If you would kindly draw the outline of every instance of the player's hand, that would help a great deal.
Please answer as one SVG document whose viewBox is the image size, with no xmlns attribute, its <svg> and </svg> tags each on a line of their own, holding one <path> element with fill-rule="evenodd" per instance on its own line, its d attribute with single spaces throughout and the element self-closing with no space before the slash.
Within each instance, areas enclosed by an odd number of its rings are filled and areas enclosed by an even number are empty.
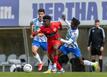
<svg viewBox="0 0 107 77">
<path fill-rule="evenodd" d="M 89 45 L 87 48 L 88 51 L 91 51 L 91 47 Z"/>
<path fill-rule="evenodd" d="M 41 37 L 45 34 L 42 33 L 38 33 L 37 35 Z"/>
<path fill-rule="evenodd" d="M 104 49 L 103 45 L 101 48 L 100 46 L 100 51 L 103 51 Z"/>
<path fill-rule="evenodd" d="M 31 40 L 33 37 L 32 33 L 30 36 Z"/>
</svg>

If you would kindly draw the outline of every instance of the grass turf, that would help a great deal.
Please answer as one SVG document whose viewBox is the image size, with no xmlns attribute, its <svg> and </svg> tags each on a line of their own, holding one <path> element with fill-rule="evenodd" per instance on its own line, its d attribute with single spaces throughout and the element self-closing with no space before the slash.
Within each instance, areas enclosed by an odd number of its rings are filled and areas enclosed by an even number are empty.
<svg viewBox="0 0 107 77">
<path fill-rule="evenodd" d="M 103 73 L 97 72 L 68 72 L 61 74 L 56 73 L 56 74 L 53 73 L 49 74 L 45 74 L 41 72 L 33 72 L 29 73 L 21 72 L 12 72 L 14 73 L 6 72 L 0 72 L 0 77 L 107 77 L 107 72 L 101 72 Z"/>
</svg>

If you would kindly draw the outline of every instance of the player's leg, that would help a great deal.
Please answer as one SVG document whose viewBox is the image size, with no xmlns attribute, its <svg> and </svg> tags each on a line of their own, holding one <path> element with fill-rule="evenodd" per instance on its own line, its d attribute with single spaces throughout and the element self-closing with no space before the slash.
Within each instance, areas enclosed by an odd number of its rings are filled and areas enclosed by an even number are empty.
<svg viewBox="0 0 107 77">
<path fill-rule="evenodd" d="M 69 53 L 68 48 L 63 45 L 61 47 L 60 45 L 59 52 L 60 55 L 59 56 L 63 55 L 67 55 Z M 61 62 L 60 60 L 59 62 Z M 68 61 L 68 58 L 67 59 Z M 63 60 L 63 62 L 64 62 L 64 61 Z M 60 65 L 61 65 L 61 64 L 60 63 Z M 64 72 L 64 69 L 63 70 Z"/>
<path fill-rule="evenodd" d="M 98 56 L 99 60 L 100 72 L 104 71 L 102 70 L 103 68 L 103 58 L 102 53 L 103 52 L 99 51 Z"/>
<path fill-rule="evenodd" d="M 54 56 L 53 58 L 54 62 L 54 65 L 58 67 L 57 68 L 60 72 L 64 72 L 64 70 L 58 61 L 58 57 L 59 59 L 58 55 L 59 51 L 59 48 L 61 44 L 62 43 L 58 40 L 54 40 L 56 41 L 53 41 L 53 45 L 54 53 L 53 52 Z"/>
<path fill-rule="evenodd" d="M 41 42 L 40 45 L 41 49 L 42 48 L 44 52 L 44 56 L 42 60 L 43 64 L 47 62 L 48 60 L 48 54 L 47 56 L 48 51 L 47 53 L 48 49 L 47 42 Z"/>
<path fill-rule="evenodd" d="M 79 49 L 70 48 L 63 46 L 60 47 L 60 50 L 64 55 L 67 55 L 68 53 L 70 53 L 70 52 L 73 53 L 75 55 L 75 59 L 74 60 L 71 59 L 70 61 L 73 65 L 72 67 L 76 67 L 73 69 L 74 71 L 84 71 L 83 68 L 84 66 L 82 60 L 80 59 L 81 53 L 80 52 Z M 75 60 L 75 61 L 74 61 Z M 80 69 L 81 68 L 81 69 Z"/>
<path fill-rule="evenodd" d="M 40 46 L 43 50 L 45 53 L 43 58 L 42 61 L 43 62 L 40 66 L 40 70 L 42 70 L 43 65 L 47 62 L 48 62 L 48 51 L 47 53 L 48 49 L 47 42 L 40 42 Z M 51 67 L 50 65 L 49 68 Z"/>
<path fill-rule="evenodd" d="M 59 70 L 63 70 L 60 68 L 62 68 L 59 63 L 58 60 L 58 56 L 56 55 L 57 53 L 58 48 L 60 44 L 61 43 L 56 42 L 58 43 L 54 43 L 57 41 L 50 41 L 52 42 L 48 42 L 48 58 L 51 60 L 52 64 L 50 62 L 48 70 L 45 72 L 43 73 L 50 73 L 51 69 L 54 73 L 55 72 L 57 71 L 57 66 Z M 56 44 L 56 45 L 55 46 L 55 44 Z"/>
<path fill-rule="evenodd" d="M 49 63 L 48 70 L 42 73 L 51 73 L 53 64 L 53 60 L 52 53 L 53 51 L 52 50 L 53 46 L 52 48 L 52 43 L 48 42 L 48 51 L 47 56 L 48 54 Z"/>
<path fill-rule="evenodd" d="M 84 64 L 84 65 L 91 66 L 94 68 L 94 71 L 99 71 L 100 70 L 99 65 L 100 64 L 96 61 L 97 62 L 93 62 L 88 60 L 83 60 Z"/>
<path fill-rule="evenodd" d="M 80 49 L 78 48 L 74 48 L 76 49 L 72 49 L 74 55 L 79 58 L 81 62 L 85 65 L 89 66 L 93 66 L 95 70 L 95 71 L 99 71 L 99 67 L 98 62 L 93 62 L 86 60 L 82 60 L 81 53 Z"/>
<path fill-rule="evenodd" d="M 84 64 L 85 65 L 90 66 L 92 66 L 96 63 L 88 60 L 83 60 Z"/>
<path fill-rule="evenodd" d="M 67 55 L 61 54 L 63 55 L 60 55 L 58 60 L 61 66 L 64 64 L 64 65 L 68 63 L 69 59 L 68 55 Z"/>
<path fill-rule="evenodd" d="M 80 49 L 78 47 L 76 48 L 69 48 L 69 50 L 75 57 L 79 59 L 81 64 L 84 64 L 82 60 L 82 57 Z"/>
<path fill-rule="evenodd" d="M 38 69 L 39 71 L 39 66 L 43 65 L 42 64 L 41 58 L 40 57 L 37 51 L 38 51 L 39 47 L 40 47 L 40 43 L 37 41 L 33 41 L 32 46 L 32 51 L 34 58 L 38 60 L 39 64 L 38 65 Z"/>
<path fill-rule="evenodd" d="M 103 65 L 103 61 L 102 56 L 99 56 L 99 60 L 100 72 L 102 72 Z"/>
</svg>

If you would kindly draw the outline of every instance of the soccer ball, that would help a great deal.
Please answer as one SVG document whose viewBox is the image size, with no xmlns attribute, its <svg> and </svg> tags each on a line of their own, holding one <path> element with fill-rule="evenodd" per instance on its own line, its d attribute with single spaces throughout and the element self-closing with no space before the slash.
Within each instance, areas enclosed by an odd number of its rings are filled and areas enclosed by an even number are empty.
<svg viewBox="0 0 107 77">
<path fill-rule="evenodd" d="M 32 65 L 28 64 L 25 64 L 23 68 L 24 72 L 31 72 L 32 70 Z"/>
</svg>

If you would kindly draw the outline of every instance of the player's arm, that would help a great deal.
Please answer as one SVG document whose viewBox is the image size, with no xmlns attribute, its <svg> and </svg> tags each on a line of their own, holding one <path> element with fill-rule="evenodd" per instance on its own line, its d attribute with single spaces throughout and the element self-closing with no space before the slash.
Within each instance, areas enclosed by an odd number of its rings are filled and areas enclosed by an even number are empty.
<svg viewBox="0 0 107 77">
<path fill-rule="evenodd" d="M 35 31 L 34 30 L 34 25 L 33 20 L 31 23 L 30 21 L 30 25 L 31 33 L 31 38 L 32 38 L 39 33 L 39 29 Z"/>
<path fill-rule="evenodd" d="M 62 25 L 60 21 L 55 22 L 53 23 L 55 24 L 57 29 L 62 30 Z"/>
<path fill-rule="evenodd" d="M 59 29 L 62 30 L 62 26 L 61 22 L 57 22 L 59 26 Z"/>
<path fill-rule="evenodd" d="M 100 51 L 104 51 L 104 47 L 105 39 L 105 33 L 103 28 L 101 28 L 102 34 L 102 39 L 103 39 L 101 44 Z"/>
<path fill-rule="evenodd" d="M 66 19 L 65 22 L 67 25 L 66 25 L 68 29 L 71 28 L 70 24 Z"/>
<path fill-rule="evenodd" d="M 66 23 L 65 27 L 66 25 L 67 29 L 71 28 L 70 23 L 66 20 L 63 21 Z"/>
<path fill-rule="evenodd" d="M 42 30 L 44 30 L 40 27 L 38 30 L 32 32 L 34 33 L 31 34 L 35 35 L 42 36 L 44 35 Z"/>
<path fill-rule="evenodd" d="M 102 33 L 102 40 L 103 38 L 101 46 L 105 47 L 104 46 L 105 40 L 105 33 L 103 28 L 101 29 Z"/>
<path fill-rule="evenodd" d="M 33 27 L 34 25 L 32 20 L 30 23 L 30 27 L 31 33 L 30 37 L 33 38 L 34 34 L 33 31 Z"/>
<path fill-rule="evenodd" d="M 41 31 L 40 28 L 37 27 L 35 31 L 34 29 L 34 25 L 33 21 L 31 22 L 30 23 L 31 35 L 30 36 L 32 39 L 35 35 L 42 36 L 43 36 L 43 33 L 39 32 Z"/>
<path fill-rule="evenodd" d="M 92 30 L 90 28 L 89 32 L 88 41 L 88 45 L 87 50 L 90 51 L 91 51 L 91 46 L 90 48 L 92 37 L 92 31 L 91 33 Z"/>
<path fill-rule="evenodd" d="M 66 25 L 65 25 L 69 30 L 70 26 L 70 22 L 69 24 L 68 20 L 66 20 L 66 17 L 61 17 L 61 21 L 62 19 L 64 23 L 65 21 Z M 60 21 L 59 21 L 60 23 L 62 22 Z M 63 24 L 62 23 L 62 25 L 63 25 Z"/>
<path fill-rule="evenodd" d="M 89 37 L 88 42 L 88 47 L 89 47 L 91 43 L 92 33 L 92 29 L 89 30 L 89 34 L 88 39 Z"/>
<path fill-rule="evenodd" d="M 62 38 L 59 38 L 60 41 L 67 44 L 72 44 L 73 42 L 73 40 L 72 39 L 66 40 Z"/>
</svg>

